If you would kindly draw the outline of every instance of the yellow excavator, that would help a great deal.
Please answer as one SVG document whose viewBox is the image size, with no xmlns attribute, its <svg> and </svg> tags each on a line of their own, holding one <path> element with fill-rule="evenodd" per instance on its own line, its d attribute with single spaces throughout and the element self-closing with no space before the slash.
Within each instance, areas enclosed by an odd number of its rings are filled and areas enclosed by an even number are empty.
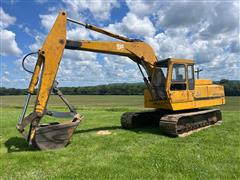
<svg viewBox="0 0 240 180">
<path fill-rule="evenodd" d="M 27 54 L 23 60 L 23 68 L 33 74 L 28 89 L 28 93 L 22 113 L 17 124 L 17 128 L 30 145 L 34 145 L 40 149 L 54 149 L 66 146 L 69 142 L 76 128 L 83 118 L 83 116 L 77 113 L 74 107 L 70 105 L 63 95 L 57 87 L 57 82 L 55 79 L 64 50 L 65 49 L 95 52 L 128 57 L 135 62 L 139 69 L 146 85 L 144 92 L 144 106 L 147 108 L 153 108 L 154 110 L 139 112 L 128 112 L 123 114 L 121 118 L 121 126 L 124 128 L 134 128 L 143 122 L 154 120 L 158 122 L 161 132 L 168 135 L 175 136 L 203 127 L 209 126 L 222 120 L 220 109 L 213 109 L 208 107 L 218 106 L 225 103 L 224 86 L 213 84 L 211 80 L 203 79 L 195 79 L 194 74 L 194 61 L 192 60 L 170 58 L 162 60 L 158 60 L 152 47 L 143 41 L 136 39 L 132 39 L 119 35 L 114 34 L 110 32 L 92 25 L 79 22 L 67 17 L 67 12 L 60 11 L 52 28 L 40 50 L 37 52 L 38 58 L 33 72 L 29 71 L 24 64 L 24 60 L 33 53 Z M 66 39 L 67 26 L 67 22 L 78 24 L 86 28 L 111 37 L 119 41 L 94 41 L 86 40 L 76 41 Z M 58 95 L 69 108 L 69 112 L 59 112 L 48 110 L 47 105 L 49 98 L 52 93 Z M 62 123 L 55 122 L 44 124 L 40 123 L 44 115 L 59 117 L 72 117 L 72 120 Z M 25 117 L 30 98 L 34 91 L 37 84 L 39 84 L 34 108 L 32 113 Z M 26 127 L 29 127 L 29 131 L 25 132 Z"/>
</svg>

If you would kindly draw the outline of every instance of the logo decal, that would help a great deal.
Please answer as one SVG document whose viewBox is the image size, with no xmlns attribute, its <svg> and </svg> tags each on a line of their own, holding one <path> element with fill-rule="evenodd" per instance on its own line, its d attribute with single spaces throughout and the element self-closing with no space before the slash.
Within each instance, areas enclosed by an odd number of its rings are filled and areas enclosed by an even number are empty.
<svg viewBox="0 0 240 180">
<path fill-rule="evenodd" d="M 117 50 L 121 50 L 124 49 L 124 45 L 122 44 L 116 44 L 116 46 Z"/>
</svg>

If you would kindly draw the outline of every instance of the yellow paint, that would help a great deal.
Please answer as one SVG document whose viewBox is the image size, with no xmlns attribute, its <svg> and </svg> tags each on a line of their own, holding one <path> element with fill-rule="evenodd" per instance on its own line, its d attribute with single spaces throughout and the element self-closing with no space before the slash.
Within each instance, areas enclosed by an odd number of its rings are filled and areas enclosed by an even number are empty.
<svg viewBox="0 0 240 180">
<path fill-rule="evenodd" d="M 214 85 L 215 84 L 211 85 L 197 85 L 195 86 L 195 90 L 194 97 L 197 98 L 205 98 L 212 97 L 210 98 L 215 97 L 223 97 L 224 95 L 224 90 L 223 86 L 219 85 Z"/>
<path fill-rule="evenodd" d="M 151 98 L 149 91 L 146 89 L 144 92 L 144 105 L 146 108 L 150 108 L 165 109 L 176 111 L 179 110 L 184 110 L 198 108 L 202 108 L 206 107 L 217 106 L 225 104 L 225 97 L 223 97 L 211 99 L 198 100 L 177 102 L 171 102 L 168 100 L 164 101 L 162 100 L 156 101 L 152 101 Z"/>
<path fill-rule="evenodd" d="M 196 79 L 195 82 L 196 85 L 209 85 L 213 83 L 212 80 L 206 79 Z"/>
</svg>

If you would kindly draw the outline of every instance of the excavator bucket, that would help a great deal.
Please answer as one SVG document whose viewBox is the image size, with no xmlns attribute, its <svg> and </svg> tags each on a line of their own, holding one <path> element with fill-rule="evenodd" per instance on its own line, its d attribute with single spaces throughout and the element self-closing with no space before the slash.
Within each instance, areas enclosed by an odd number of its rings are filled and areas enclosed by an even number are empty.
<svg viewBox="0 0 240 180">
<path fill-rule="evenodd" d="M 75 130 L 79 124 L 83 119 L 83 115 L 78 114 L 73 106 L 69 104 L 69 102 L 65 99 L 60 91 L 55 84 L 53 88 L 52 92 L 60 97 L 65 104 L 67 105 L 70 111 L 68 112 L 60 112 L 48 110 L 45 111 L 45 115 L 51 116 L 57 118 L 72 118 L 72 120 L 63 122 L 61 123 L 57 122 L 53 122 L 46 124 L 39 124 L 41 119 L 36 112 L 34 112 L 25 117 L 25 115 L 30 99 L 30 94 L 27 96 L 24 107 L 17 126 L 18 130 L 28 142 L 31 145 L 35 146 L 41 150 L 54 149 L 62 148 L 69 144 L 69 142 Z M 25 132 L 25 127 L 30 123 L 30 130 L 27 135 Z"/>
<path fill-rule="evenodd" d="M 42 124 L 37 127 L 35 133 L 35 135 L 32 142 L 35 146 L 42 150 L 51 149 L 56 149 L 65 147 L 69 142 L 74 132 L 81 120 L 78 114 L 76 115 L 72 121 L 61 123 L 55 122 L 47 124 Z"/>
</svg>

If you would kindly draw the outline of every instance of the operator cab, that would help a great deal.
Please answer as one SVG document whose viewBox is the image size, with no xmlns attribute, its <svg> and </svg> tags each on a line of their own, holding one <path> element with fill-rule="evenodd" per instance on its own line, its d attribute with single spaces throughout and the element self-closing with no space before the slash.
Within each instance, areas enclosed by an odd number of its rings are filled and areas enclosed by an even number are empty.
<svg viewBox="0 0 240 180">
<path fill-rule="evenodd" d="M 155 99 L 163 100 L 167 100 L 167 97 L 170 97 L 171 100 L 175 99 L 174 95 L 178 96 L 180 95 L 175 92 L 181 92 L 182 95 L 186 95 L 186 99 L 188 97 L 187 92 L 193 90 L 194 90 L 194 60 L 179 59 L 167 58 L 169 59 L 162 60 L 157 62 L 154 70 L 151 83 L 153 88 L 152 93 Z M 171 96 L 167 96 L 167 94 L 172 94 L 172 96 Z M 186 94 L 184 92 L 185 90 Z"/>
</svg>

